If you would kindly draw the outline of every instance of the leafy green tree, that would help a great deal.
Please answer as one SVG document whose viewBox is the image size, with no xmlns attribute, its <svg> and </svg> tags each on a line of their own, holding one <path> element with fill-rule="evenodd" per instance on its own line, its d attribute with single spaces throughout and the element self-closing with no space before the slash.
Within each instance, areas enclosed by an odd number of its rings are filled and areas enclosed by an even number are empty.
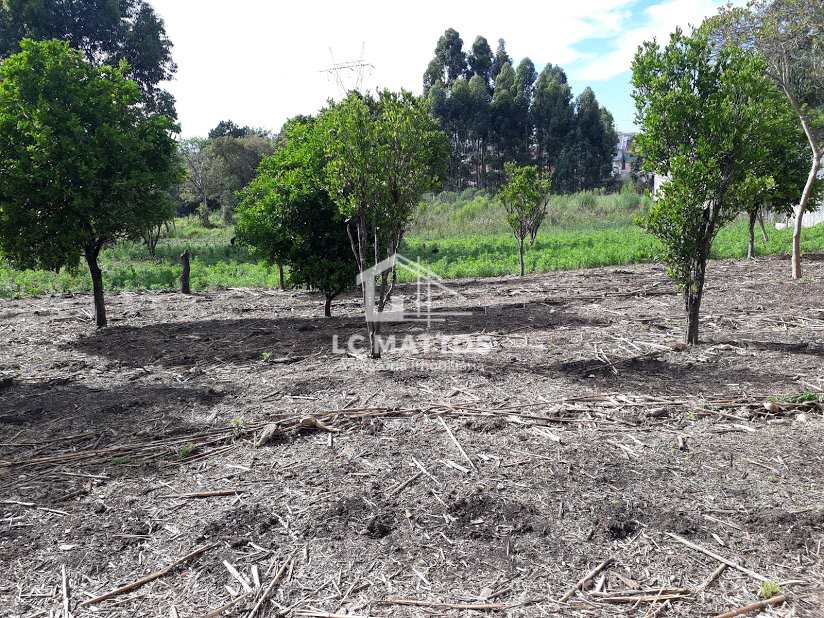
<svg viewBox="0 0 824 618">
<path fill-rule="evenodd" d="M 807 141 L 798 124 L 796 115 L 787 101 L 776 88 L 765 93 L 764 106 L 772 105 L 768 111 L 767 124 L 761 138 L 763 156 L 752 163 L 751 172 L 755 175 L 768 179 L 759 190 L 745 197 L 746 201 L 742 203 L 742 210 L 748 215 L 748 258 L 755 258 L 755 224 L 760 220 L 764 242 L 768 241 L 763 221 L 763 213 L 768 212 L 786 219 L 791 218 L 800 199 L 801 190 L 807 177 L 808 153 Z M 813 192 L 813 199 L 820 194 L 818 190 Z"/>
<path fill-rule="evenodd" d="M 4 58 L 20 49 L 20 41 L 25 38 L 38 40 L 59 39 L 82 51 L 90 62 L 115 66 L 124 60 L 128 62 L 128 77 L 138 83 L 149 110 L 175 117 L 174 98 L 158 85 L 172 78 L 176 70 L 171 54 L 172 45 L 166 34 L 164 24 L 146 0 L 4 0 L 0 5 L 0 58 Z"/>
<path fill-rule="evenodd" d="M 107 323 L 99 256 L 105 245 L 124 237 L 138 238 L 146 226 L 169 219 L 172 208 L 167 191 L 180 180 L 175 141 L 170 134 L 178 129 L 168 117 L 150 113 L 142 104 L 139 85 L 125 77 L 129 69 L 124 63 L 116 68 L 89 64 L 81 52 L 71 49 L 66 42 L 22 40 L 21 51 L 7 58 L 0 66 L 0 191 L 0 246 L 6 257 L 19 267 L 39 267 L 53 270 L 76 267 L 84 256 L 92 278 L 97 326 L 104 327 Z"/>
<path fill-rule="evenodd" d="M 258 175 L 244 191 L 237 209 L 236 235 L 239 241 L 250 246 L 266 261 L 289 265 L 291 282 L 323 293 L 325 298 L 324 314 L 331 317 L 331 303 L 337 295 L 353 286 L 356 274 L 345 222 L 326 189 L 324 136 L 315 120 L 300 119 L 286 124 L 283 132 L 284 144 L 261 164 Z"/>
<path fill-rule="evenodd" d="M 440 38 L 436 46 L 435 55 L 445 69 L 446 73 L 446 83 L 451 84 L 460 77 L 465 76 L 467 72 L 467 56 L 463 49 L 463 41 L 457 31 L 452 28 L 448 28 Z"/>
<path fill-rule="evenodd" d="M 323 115 L 328 160 L 327 171 L 329 191 L 343 216 L 347 218 L 349 235 L 358 271 L 362 273 L 396 253 L 422 194 L 439 186 L 445 174 L 449 149 L 448 139 L 429 112 L 427 101 L 415 97 L 407 92 L 396 93 L 384 90 L 375 98 L 354 94 L 335 105 Z M 392 293 L 394 281 L 394 268 L 379 274 L 375 299 L 369 296 L 367 281 L 362 284 L 371 356 L 377 359 L 381 354 L 379 335 L 380 320 L 372 319 L 374 310 L 382 312 Z"/>
<path fill-rule="evenodd" d="M 573 132 L 565 147 L 556 177 L 558 183 L 563 190 L 573 192 L 591 189 L 601 186 L 612 174 L 612 162 L 617 142 L 617 136 L 611 114 L 600 106 L 591 88 L 586 88 L 576 100 Z"/>
<path fill-rule="evenodd" d="M 530 237 L 530 245 L 534 243 L 541 225 L 546 217 L 551 185 L 549 178 L 542 178 L 537 167 L 533 166 L 519 166 L 512 162 L 507 162 L 505 169 L 507 180 L 500 190 L 498 196 L 506 211 L 507 220 L 518 243 L 520 271 L 521 278 L 525 275 L 524 253 L 525 249 L 525 238 Z"/>
<path fill-rule="evenodd" d="M 663 50 L 656 42 L 647 42 L 638 50 L 633 63 L 633 82 L 638 122 L 642 129 L 635 143 L 647 171 L 667 176 L 659 197 L 643 222 L 643 226 L 663 242 L 662 256 L 671 277 L 683 290 L 687 321 L 685 343 L 698 344 L 700 309 L 711 245 L 719 229 L 739 213 L 743 205 L 768 189 L 774 179 L 760 174 L 759 164 L 768 154 L 762 144 L 771 139 L 769 114 L 775 110 L 769 93 L 772 87 L 764 76 L 762 63 L 754 55 L 734 46 L 715 46 L 704 33 L 698 31 L 689 36 L 677 30 Z"/>
<path fill-rule="evenodd" d="M 795 213 L 792 249 L 792 278 L 801 278 L 801 250 L 800 243 L 803 215 L 810 210 L 824 153 L 824 2 L 804 0 L 751 0 L 746 7 L 727 7 L 711 25 L 714 30 L 720 31 L 734 44 L 756 50 L 764 60 L 765 72 L 787 98 L 806 137 L 809 147 L 808 171 Z"/>
<path fill-rule="evenodd" d="M 208 133 L 208 139 L 213 140 L 213 139 L 229 137 L 230 138 L 244 138 L 252 136 L 268 137 L 268 133 L 263 130 L 254 128 L 247 126 L 240 126 L 230 120 L 222 120 Z"/>
<path fill-rule="evenodd" d="M 218 173 L 217 185 L 218 197 L 221 208 L 221 217 L 224 223 L 229 225 L 232 221 L 233 214 L 238 198 L 238 191 L 248 185 L 255 176 L 261 160 L 273 152 L 274 145 L 271 139 L 258 133 L 249 131 L 239 138 L 228 135 L 213 138 L 209 140 L 209 148 L 213 156 L 219 161 L 215 169 Z"/>
</svg>

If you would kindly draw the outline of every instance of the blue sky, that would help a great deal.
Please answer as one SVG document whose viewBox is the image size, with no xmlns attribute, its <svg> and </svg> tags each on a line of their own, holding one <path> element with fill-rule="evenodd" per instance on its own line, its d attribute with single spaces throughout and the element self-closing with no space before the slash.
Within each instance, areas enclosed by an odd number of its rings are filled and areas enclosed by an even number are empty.
<svg viewBox="0 0 824 618">
<path fill-rule="evenodd" d="M 510 55 L 517 60 L 528 55 L 539 68 L 548 62 L 564 67 L 576 94 L 589 84 L 603 105 L 612 110 L 618 130 L 632 130 L 634 114 L 628 70 L 634 51 L 640 43 L 655 36 L 662 40 L 677 26 L 696 24 L 716 12 L 722 0 L 579 0 L 575 1 L 419 0 L 413 3 L 394 0 L 306 0 L 280 3 L 267 0 L 233 0 L 230 11 L 225 0 L 150 0 L 166 23 L 179 71 L 168 87 L 176 97 L 183 136 L 203 135 L 223 118 L 276 131 L 289 116 L 316 112 L 328 99 L 340 97 L 341 89 L 322 69 L 363 55 L 374 68 L 365 75 L 366 87 L 404 88 L 420 93 L 422 76 L 439 36 L 450 26 L 459 31 L 467 49 L 480 33 L 495 47 L 498 38 L 505 38 Z"/>
</svg>

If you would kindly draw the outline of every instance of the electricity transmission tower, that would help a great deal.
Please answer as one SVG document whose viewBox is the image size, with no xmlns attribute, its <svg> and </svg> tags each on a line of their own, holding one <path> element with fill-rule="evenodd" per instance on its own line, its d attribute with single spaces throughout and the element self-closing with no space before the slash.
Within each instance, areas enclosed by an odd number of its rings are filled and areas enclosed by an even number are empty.
<svg viewBox="0 0 824 618">
<path fill-rule="evenodd" d="M 342 62 L 335 62 L 334 54 L 331 48 L 329 50 L 333 65 L 320 71 L 327 74 L 328 78 L 335 83 L 340 93 L 344 96 L 353 91 L 361 92 L 364 82 L 371 77 L 375 69 L 374 65 L 368 62 L 365 58 L 365 43 L 363 43 L 361 49 L 361 53 L 359 58 L 354 60 Z"/>
</svg>

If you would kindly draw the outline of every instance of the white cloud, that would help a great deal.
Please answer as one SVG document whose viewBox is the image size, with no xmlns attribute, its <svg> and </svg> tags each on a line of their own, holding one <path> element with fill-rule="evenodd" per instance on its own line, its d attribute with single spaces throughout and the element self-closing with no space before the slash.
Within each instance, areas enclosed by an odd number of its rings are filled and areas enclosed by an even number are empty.
<svg viewBox="0 0 824 618">
<path fill-rule="evenodd" d="M 476 0 L 423 0 L 418 2 L 306 0 L 299 2 L 273 2 L 265 0 L 151 0 L 166 23 L 167 31 L 175 46 L 174 57 L 180 68 L 169 88 L 178 99 L 178 111 L 185 135 L 204 134 L 222 119 L 230 118 L 239 123 L 278 129 L 285 119 L 298 113 L 312 113 L 340 92 L 320 70 L 331 65 L 330 47 L 337 62 L 358 57 L 365 42 L 366 57 L 377 67 L 370 85 L 420 91 L 421 78 L 439 36 L 448 26 L 458 29 L 468 49 L 477 34 L 486 36 L 494 50 L 498 38 L 506 39 L 509 53 L 516 59 L 528 55 L 538 64 L 549 62 L 564 65 L 582 57 L 573 44 L 586 38 L 618 36 L 633 0 L 587 0 L 576 2 L 531 2 L 516 0 L 506 3 Z"/>
<path fill-rule="evenodd" d="M 588 55 L 588 59 L 577 75 L 580 80 L 593 81 L 610 79 L 630 69 L 632 60 L 637 49 L 643 42 L 655 38 L 663 44 L 668 40 L 669 34 L 679 27 L 687 31 L 690 26 L 698 26 L 705 18 L 714 14 L 723 3 L 721 0 L 668 0 L 661 3 L 650 6 L 645 9 L 645 22 L 640 26 L 628 29 L 617 37 L 615 46 L 601 55 Z"/>
</svg>

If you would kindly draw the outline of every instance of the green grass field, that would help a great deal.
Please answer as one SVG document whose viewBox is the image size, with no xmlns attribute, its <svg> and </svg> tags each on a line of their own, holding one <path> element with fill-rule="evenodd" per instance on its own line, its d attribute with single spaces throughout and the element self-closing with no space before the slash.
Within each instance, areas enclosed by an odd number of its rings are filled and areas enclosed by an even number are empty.
<svg viewBox="0 0 824 618">
<path fill-rule="evenodd" d="M 200 226 L 195 218 L 177 219 L 167 236 L 160 240 L 155 258 L 138 242 L 122 242 L 105 250 L 101 260 L 106 290 L 176 289 L 180 272 L 178 257 L 187 247 L 193 254 L 191 280 L 193 290 L 247 287 L 275 288 L 278 283 L 277 268 L 257 260 L 243 247 L 230 245 L 233 228 L 218 226 L 207 229 Z M 552 198 L 547 219 L 535 243 L 525 254 L 528 272 L 543 272 L 654 261 L 659 247 L 655 239 L 633 224 L 633 219 L 647 208 L 648 199 L 628 192 L 605 196 L 588 193 Z M 449 278 L 498 276 L 517 273 L 518 259 L 515 240 L 507 230 L 501 205 L 484 193 L 469 190 L 459 194 L 447 193 L 430 197 L 422 203 L 417 218 L 405 240 L 402 252 L 409 259 L 416 259 L 442 277 Z M 76 272 L 64 270 L 57 273 L 37 270 L 16 271 L 0 260 L 0 298 L 10 298 L 91 290 L 91 282 L 84 263 Z M 713 258 L 743 258 L 746 254 L 746 222 L 737 221 L 720 231 L 713 248 Z M 790 250 L 791 230 L 768 230 L 770 237 L 766 246 L 757 234 L 758 255 L 785 254 Z M 824 225 L 804 230 L 802 247 L 805 252 L 824 252 Z"/>
</svg>

